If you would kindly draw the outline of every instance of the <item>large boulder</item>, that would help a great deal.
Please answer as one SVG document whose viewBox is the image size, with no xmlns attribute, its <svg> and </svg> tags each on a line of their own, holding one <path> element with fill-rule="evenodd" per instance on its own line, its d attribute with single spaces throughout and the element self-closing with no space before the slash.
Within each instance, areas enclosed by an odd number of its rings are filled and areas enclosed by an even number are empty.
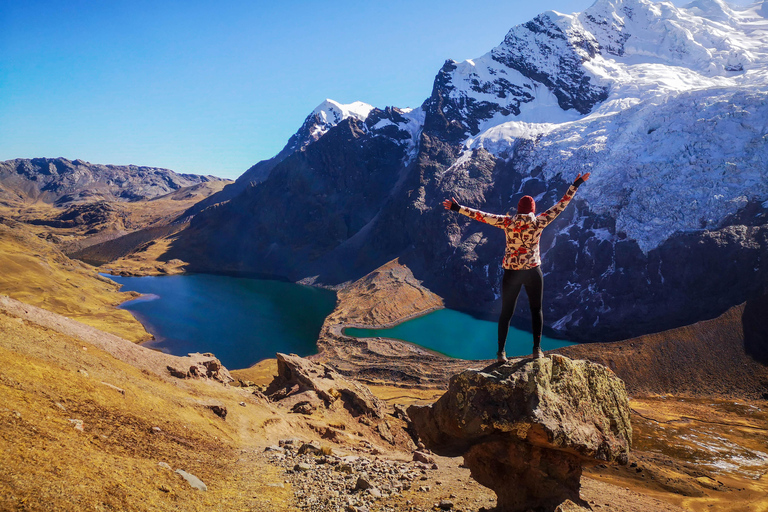
<svg viewBox="0 0 768 512">
<path fill-rule="evenodd" d="M 320 364 L 293 354 L 289 355 L 276 353 L 278 374 L 269 386 L 266 392 L 269 398 L 274 401 L 282 401 L 301 394 L 302 399 L 299 403 L 312 401 L 307 398 L 311 395 L 319 397 L 328 407 L 340 400 L 344 407 L 354 416 L 364 415 L 383 419 L 385 412 L 385 405 L 365 386 L 345 378 L 328 366 Z"/>
<path fill-rule="evenodd" d="M 448 456 L 462 455 L 475 480 L 497 492 L 498 510 L 509 511 L 536 509 L 553 510 L 566 500 L 579 501 L 580 478 L 583 466 L 604 463 L 626 464 L 631 443 L 630 409 L 624 384 L 609 368 L 590 362 L 554 355 L 541 359 L 524 359 L 493 365 L 483 370 L 467 370 L 451 378 L 448 391 L 432 406 L 411 406 L 408 410 L 416 431 L 426 446 L 437 453 Z"/>
</svg>

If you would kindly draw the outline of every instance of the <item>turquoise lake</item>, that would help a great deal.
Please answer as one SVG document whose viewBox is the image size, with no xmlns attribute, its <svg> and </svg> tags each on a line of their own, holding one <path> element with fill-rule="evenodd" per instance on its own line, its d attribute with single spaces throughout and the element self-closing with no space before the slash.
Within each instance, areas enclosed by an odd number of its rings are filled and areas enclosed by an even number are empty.
<svg viewBox="0 0 768 512">
<path fill-rule="evenodd" d="M 136 291 L 146 296 L 122 304 L 121 308 L 131 311 L 156 339 L 143 345 L 176 355 L 185 355 L 192 352 L 213 352 L 228 369 L 245 368 L 263 359 L 274 357 L 276 352 L 291 353 L 306 356 L 317 352 L 316 341 L 325 318 L 335 308 L 336 296 L 332 291 L 279 281 L 204 274 L 189 274 L 169 276 L 128 277 L 103 275 L 122 285 L 121 291 Z M 494 359 L 496 352 L 496 323 L 476 318 L 454 310 L 442 309 L 386 329 L 345 329 L 346 334 L 358 337 L 386 337 L 404 340 L 452 357 L 467 359 Z M 510 327 L 506 349 L 508 357 L 531 354 L 532 338 L 530 333 Z M 543 337 L 542 348 L 548 350 L 568 345 L 566 341 Z"/>
<path fill-rule="evenodd" d="M 479 359 L 495 359 L 497 350 L 497 322 L 478 319 L 470 315 L 455 310 L 441 309 L 386 329 L 370 329 L 348 328 L 344 329 L 345 334 L 357 337 L 384 337 L 405 340 L 451 357 L 474 360 Z M 532 350 L 532 333 L 510 326 L 505 351 L 509 357 L 529 355 Z M 546 351 L 570 345 L 573 343 L 543 336 L 541 342 L 542 349 Z"/>
<path fill-rule="evenodd" d="M 136 291 L 148 296 L 123 303 L 121 308 L 131 311 L 156 339 L 143 345 L 180 356 L 193 352 L 212 352 L 229 369 L 245 368 L 265 358 L 273 358 L 276 352 L 293 353 L 306 357 L 317 352 L 316 341 L 324 319 L 335 308 L 336 294 L 332 291 L 273 280 L 252 279 L 203 274 L 187 274 L 170 276 L 127 277 L 104 275 L 123 286 L 120 291 Z"/>
</svg>

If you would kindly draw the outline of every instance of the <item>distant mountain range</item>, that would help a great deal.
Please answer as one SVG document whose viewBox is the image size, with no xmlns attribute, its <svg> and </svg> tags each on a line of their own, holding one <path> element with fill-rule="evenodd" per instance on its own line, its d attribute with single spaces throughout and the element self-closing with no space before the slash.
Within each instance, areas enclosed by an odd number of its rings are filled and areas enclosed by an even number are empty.
<svg viewBox="0 0 768 512">
<path fill-rule="evenodd" d="M 130 165 L 126 166 L 93 164 L 79 159 L 73 161 L 63 158 L 36 158 L 32 159 L 17 159 L 0 162 L 0 201 L 6 202 L 21 201 L 40 201 L 61 206 L 82 202 L 102 200 L 113 201 L 133 201 L 151 199 L 202 183 L 217 181 L 228 181 L 212 176 L 203 176 L 191 174 L 179 174 L 171 170 L 151 167 Z"/>
</svg>

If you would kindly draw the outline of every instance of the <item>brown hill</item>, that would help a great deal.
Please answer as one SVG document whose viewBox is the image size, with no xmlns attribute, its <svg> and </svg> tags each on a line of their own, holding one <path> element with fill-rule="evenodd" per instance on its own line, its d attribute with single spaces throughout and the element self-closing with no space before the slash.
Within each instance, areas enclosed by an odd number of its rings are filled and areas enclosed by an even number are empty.
<svg viewBox="0 0 768 512">
<path fill-rule="evenodd" d="M 715 319 L 699 322 L 692 325 L 618 342 L 574 345 L 554 351 L 571 358 L 586 359 L 608 366 L 624 380 L 630 393 L 635 396 L 666 394 L 694 396 L 712 396 L 738 399 L 743 397 L 768 399 L 768 367 L 750 355 L 745 347 L 745 308 L 760 308 L 756 315 L 762 322 L 747 326 L 747 335 L 768 325 L 768 304 L 764 300 L 751 302 L 734 307 Z M 763 339 L 762 346 L 768 346 L 768 339 Z"/>
</svg>

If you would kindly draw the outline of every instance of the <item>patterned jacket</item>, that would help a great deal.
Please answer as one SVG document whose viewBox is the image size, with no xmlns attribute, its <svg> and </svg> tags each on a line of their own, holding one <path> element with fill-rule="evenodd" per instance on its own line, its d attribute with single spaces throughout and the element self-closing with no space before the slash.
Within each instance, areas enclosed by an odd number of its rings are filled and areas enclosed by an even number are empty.
<svg viewBox="0 0 768 512">
<path fill-rule="evenodd" d="M 543 229 L 559 215 L 567 206 L 573 197 L 579 185 L 584 181 L 580 178 L 573 184 L 569 188 L 563 197 L 552 207 L 537 216 L 532 213 L 525 214 L 507 215 L 494 215 L 453 203 L 451 209 L 478 221 L 504 229 L 506 237 L 506 248 L 502 266 L 506 269 L 518 270 L 535 268 L 541 265 L 540 246 L 540 237 Z"/>
</svg>

